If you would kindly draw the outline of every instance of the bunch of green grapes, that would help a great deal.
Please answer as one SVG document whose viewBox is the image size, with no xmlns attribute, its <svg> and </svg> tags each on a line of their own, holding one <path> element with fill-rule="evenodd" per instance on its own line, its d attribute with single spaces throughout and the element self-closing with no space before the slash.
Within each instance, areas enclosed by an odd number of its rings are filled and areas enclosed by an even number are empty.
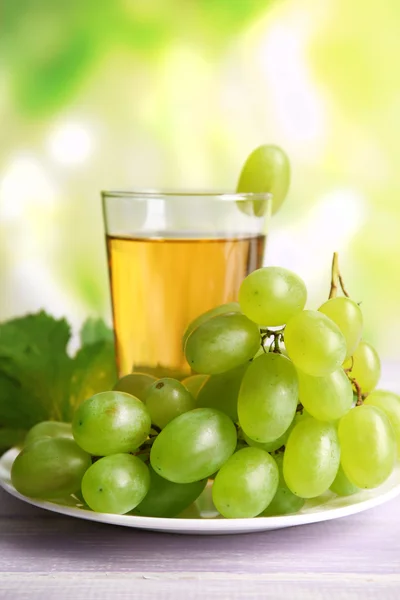
<svg viewBox="0 0 400 600">
<path fill-rule="evenodd" d="M 209 480 L 214 506 L 225 518 L 243 518 L 279 516 L 300 511 L 307 499 L 315 498 L 328 491 L 345 496 L 380 485 L 390 476 L 400 449 L 400 397 L 390 392 L 376 389 L 380 374 L 380 360 L 374 348 L 362 338 L 363 319 L 359 305 L 347 297 L 332 297 L 316 311 L 305 309 L 307 294 L 304 282 L 294 273 L 279 267 L 266 267 L 253 272 L 241 284 L 238 303 L 223 305 L 200 316 L 187 328 L 183 342 L 186 359 L 194 372 L 182 382 L 171 378 L 158 379 L 142 373 L 133 373 L 119 380 L 112 391 L 97 394 L 83 402 L 76 411 L 72 424 L 49 422 L 39 423 L 28 433 L 25 445 L 12 467 L 12 482 L 20 494 L 57 501 L 70 494 L 79 494 L 92 511 L 158 517 L 177 517 L 199 498 Z"/>
<path fill-rule="evenodd" d="M 182 344 L 191 375 L 182 381 L 170 378 L 157 379 L 144 373 L 132 373 L 119 380 L 112 391 L 105 391 L 85 400 L 77 409 L 72 424 L 47 422 L 36 425 L 28 434 L 25 445 L 13 464 L 11 476 L 15 488 L 24 495 L 51 500 L 77 493 L 93 511 L 154 517 L 176 517 L 189 512 L 209 482 L 215 508 L 226 518 L 274 517 L 298 512 L 309 498 L 315 498 L 328 491 L 344 496 L 381 485 L 391 474 L 400 451 L 400 397 L 390 392 L 376 389 L 380 376 L 380 359 L 374 347 L 362 338 L 363 318 L 360 306 L 348 297 L 339 277 L 345 297 L 335 297 L 338 275 L 333 266 L 331 297 L 317 310 L 305 309 L 308 294 L 302 278 L 287 269 L 275 266 L 258 269 L 243 279 L 237 301 L 218 306 L 197 317 L 185 330 Z M 287 157 L 275 146 L 261 146 L 250 155 L 239 178 L 238 192 L 273 192 L 273 212 L 279 208 L 288 190 L 290 173 Z M 239 205 L 244 218 L 262 216 L 266 202 L 249 200 Z"/>
<path fill-rule="evenodd" d="M 332 297 L 316 311 L 305 309 L 307 294 L 303 279 L 281 267 L 265 267 L 252 273 L 241 283 L 238 303 L 223 305 L 200 316 L 187 328 L 183 342 L 187 360 L 193 371 L 183 382 L 170 378 L 157 379 L 147 374 L 133 373 L 119 380 L 112 391 L 96 394 L 78 407 L 72 423 L 43 422 L 33 427 L 12 467 L 12 482 L 19 492 L 29 496 L 59 501 L 70 494 L 79 494 L 90 509 L 100 512 L 158 517 L 176 517 L 191 506 L 203 492 L 208 481 L 212 483 L 212 499 L 217 510 L 226 518 L 242 518 L 279 516 L 300 511 L 307 499 L 317 497 L 329 490 L 343 496 L 378 486 L 388 478 L 400 453 L 400 397 L 390 392 L 376 389 L 380 374 L 380 362 L 376 350 L 362 339 L 363 320 L 359 305 L 347 297 Z"/>
</svg>

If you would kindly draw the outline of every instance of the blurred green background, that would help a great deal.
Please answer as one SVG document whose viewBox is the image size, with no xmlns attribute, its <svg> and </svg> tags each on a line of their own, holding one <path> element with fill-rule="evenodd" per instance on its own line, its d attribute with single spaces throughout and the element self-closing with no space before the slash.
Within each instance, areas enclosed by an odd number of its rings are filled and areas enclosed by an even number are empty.
<svg viewBox="0 0 400 600">
<path fill-rule="evenodd" d="M 357 0 L 103 0 L 2 0 L 0 30 L 0 271 L 1 275 L 0 320 L 44 307 L 56 316 L 66 315 L 76 330 L 87 315 L 110 316 L 99 190 L 116 187 L 171 187 L 234 188 L 242 163 L 253 148 L 262 143 L 277 143 L 288 152 L 293 168 L 291 191 L 281 211 L 274 217 L 266 261 L 290 267 L 303 276 L 310 290 L 309 306 L 316 307 L 327 297 L 332 250 L 340 251 L 342 270 L 351 295 L 362 304 L 366 319 L 366 338 L 376 344 L 383 358 L 398 358 L 400 267 L 400 210 L 398 205 L 400 182 L 400 96 L 398 75 L 400 5 L 397 0 L 370 2 Z"/>
</svg>

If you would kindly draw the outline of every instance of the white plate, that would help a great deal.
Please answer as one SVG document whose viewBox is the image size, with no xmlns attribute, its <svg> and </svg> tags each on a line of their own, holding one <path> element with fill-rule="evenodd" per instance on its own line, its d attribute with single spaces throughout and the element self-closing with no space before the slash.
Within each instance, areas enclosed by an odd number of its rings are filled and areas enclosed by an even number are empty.
<svg viewBox="0 0 400 600">
<path fill-rule="evenodd" d="M 390 478 L 381 486 L 375 490 L 363 491 L 349 497 L 338 497 L 329 491 L 322 496 L 308 501 L 300 512 L 296 514 L 277 517 L 262 517 L 250 519 L 225 519 L 218 517 L 207 494 L 200 499 L 199 506 L 203 518 L 159 518 L 95 513 L 82 507 L 78 500 L 72 496 L 66 499 L 62 504 L 28 498 L 18 493 L 11 483 L 10 476 L 11 466 L 19 451 L 15 449 L 11 449 L 0 458 L 0 486 L 10 494 L 27 503 L 53 512 L 74 517 L 103 523 L 156 531 L 184 534 L 234 534 L 266 531 L 329 520 L 352 515 L 377 506 L 394 498 L 400 494 L 400 466 L 397 466 Z"/>
</svg>

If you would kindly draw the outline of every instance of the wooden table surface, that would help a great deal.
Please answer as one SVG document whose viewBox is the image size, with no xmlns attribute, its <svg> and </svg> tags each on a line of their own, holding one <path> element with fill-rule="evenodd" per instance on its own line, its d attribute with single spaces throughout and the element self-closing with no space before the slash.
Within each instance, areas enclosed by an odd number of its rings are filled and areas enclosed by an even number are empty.
<svg viewBox="0 0 400 600">
<path fill-rule="evenodd" d="M 56 515 L 23 503 L 0 490 L 0 598 L 6 600 L 68 600 L 172 598 L 214 598 L 232 600 L 239 598 L 264 598 L 291 600 L 328 599 L 332 600 L 363 599 L 398 600 L 400 596 L 400 498 L 374 509 L 347 518 L 311 525 L 262 533 L 227 536 L 194 536 L 162 534 L 88 522 Z"/>
<path fill-rule="evenodd" d="M 400 600 L 400 497 L 384 505 L 354 516 L 317 524 L 263 533 L 221 536 L 191 536 L 154 533 L 83 521 L 50 513 L 23 503 L 0 489 L 0 600 L 96 600 L 149 599 L 216 599 L 328 600 L 363 599 Z"/>
</svg>

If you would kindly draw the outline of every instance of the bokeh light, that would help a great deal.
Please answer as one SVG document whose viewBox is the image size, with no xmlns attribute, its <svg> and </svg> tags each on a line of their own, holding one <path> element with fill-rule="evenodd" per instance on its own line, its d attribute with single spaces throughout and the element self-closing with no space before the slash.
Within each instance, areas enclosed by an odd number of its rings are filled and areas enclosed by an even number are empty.
<svg viewBox="0 0 400 600">
<path fill-rule="evenodd" d="M 42 306 L 51 313 L 68 317 L 76 330 L 86 315 L 100 315 L 111 321 L 99 190 L 114 188 L 235 188 L 241 166 L 248 153 L 260 143 L 274 143 L 286 149 L 292 163 L 292 184 L 286 203 L 273 219 L 266 260 L 295 269 L 305 278 L 310 290 L 310 305 L 319 305 L 327 297 L 331 252 L 338 249 L 348 288 L 357 301 L 363 301 L 367 338 L 377 346 L 382 356 L 396 358 L 400 327 L 398 312 L 400 221 L 398 172 L 400 167 L 400 97 L 396 75 L 400 43 L 398 32 L 400 8 L 396 0 L 376 4 L 355 0 L 296 0 L 200 1 L 172 0 L 55 3 L 45 0 L 27 4 L 5 0 L 0 28 L 0 112 L 3 142 L 0 148 L 0 268 L 3 293 L 0 297 L 0 321 Z"/>
</svg>

